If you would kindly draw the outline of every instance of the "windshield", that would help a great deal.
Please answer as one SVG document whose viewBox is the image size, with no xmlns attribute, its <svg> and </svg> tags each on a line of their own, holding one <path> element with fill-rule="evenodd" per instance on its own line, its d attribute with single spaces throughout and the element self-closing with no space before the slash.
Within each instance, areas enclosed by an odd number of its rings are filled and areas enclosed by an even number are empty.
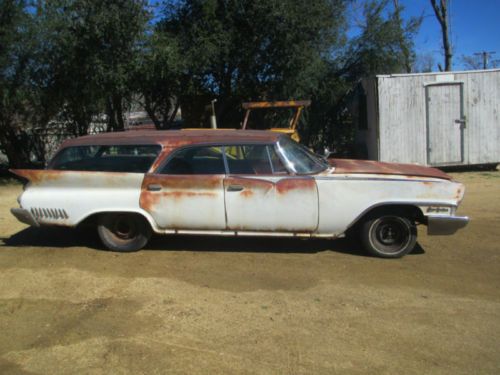
<svg viewBox="0 0 500 375">
<path fill-rule="evenodd" d="M 323 159 L 314 154 L 310 150 L 287 137 L 281 137 L 278 143 L 278 148 L 286 163 L 293 172 L 300 174 L 312 174 L 320 172 L 324 170 L 328 167 L 328 163 Z"/>
</svg>

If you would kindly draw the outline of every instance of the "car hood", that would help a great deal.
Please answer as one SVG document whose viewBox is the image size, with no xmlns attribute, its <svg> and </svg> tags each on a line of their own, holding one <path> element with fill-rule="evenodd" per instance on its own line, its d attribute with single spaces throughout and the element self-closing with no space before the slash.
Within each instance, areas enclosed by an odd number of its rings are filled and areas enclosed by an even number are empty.
<svg viewBox="0 0 500 375">
<path fill-rule="evenodd" d="M 367 160 L 341 159 L 328 159 L 331 166 L 335 167 L 333 174 L 375 174 L 412 176 L 438 178 L 449 180 L 453 178 L 439 169 L 411 164 L 390 163 Z"/>
</svg>

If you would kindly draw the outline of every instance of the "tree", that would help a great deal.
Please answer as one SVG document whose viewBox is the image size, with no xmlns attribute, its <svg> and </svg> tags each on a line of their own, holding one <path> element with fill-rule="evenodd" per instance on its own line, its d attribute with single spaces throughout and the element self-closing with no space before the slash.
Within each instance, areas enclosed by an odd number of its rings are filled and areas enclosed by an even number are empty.
<svg viewBox="0 0 500 375">
<path fill-rule="evenodd" d="M 145 7 L 145 0 L 112 0 L 104 2 L 97 0 L 53 0 L 43 5 L 45 28 L 51 31 L 49 38 L 52 55 L 58 62 L 53 61 L 57 70 L 56 85 L 64 95 L 64 103 L 63 112 L 68 120 L 76 124 L 76 133 L 80 135 L 87 134 L 90 124 L 97 115 L 105 112 L 109 131 L 124 130 L 124 106 L 132 97 L 134 75 L 142 47 L 144 33 L 148 17 Z"/>
<path fill-rule="evenodd" d="M 45 125 L 54 113 L 57 103 L 49 98 L 51 92 L 49 87 L 51 79 L 48 68 L 39 62 L 43 54 L 40 42 L 40 37 L 33 14 L 27 11 L 27 3 L 22 0 L 0 0 L 0 145 L 9 160 L 10 166 L 16 168 L 25 167 L 31 164 L 31 157 L 36 148 L 31 135 L 33 127 Z"/>
<path fill-rule="evenodd" d="M 433 54 L 428 52 L 429 53 L 422 53 L 417 55 L 412 69 L 414 72 L 418 72 L 422 73 L 427 72 L 432 72 L 435 65 L 435 60 Z"/>
<path fill-rule="evenodd" d="M 375 74 L 406 73 L 411 72 L 412 66 L 415 60 L 413 38 L 420 26 L 423 17 L 413 17 L 403 22 L 401 15 L 403 8 L 397 1 L 393 1 L 393 9 L 389 8 L 389 0 L 372 0 L 364 3 L 362 18 L 356 22 L 359 29 L 359 35 L 351 40 L 344 71 L 354 79 Z"/>
<path fill-rule="evenodd" d="M 441 28 L 443 44 L 443 49 L 445 58 L 445 62 L 444 71 L 452 71 L 452 49 L 449 36 L 448 6 L 447 0 L 440 0 L 439 4 L 434 0 L 430 0 L 433 9 Z M 442 65 L 439 65 L 440 70 L 443 71 Z"/>
<path fill-rule="evenodd" d="M 175 38 L 167 34 L 159 32 L 156 29 L 152 34 L 147 36 L 144 51 L 140 58 L 136 69 L 134 81 L 139 101 L 155 125 L 157 130 L 170 128 L 174 120 L 180 105 L 178 98 L 183 93 L 182 84 L 182 71 L 184 67 L 184 61 L 181 55 Z"/>
<path fill-rule="evenodd" d="M 355 134 L 346 104 L 360 78 L 374 74 L 409 72 L 415 59 L 413 37 L 420 24 L 420 18 L 405 19 L 402 15 L 404 10 L 397 0 L 372 0 L 363 3 L 363 12 L 355 37 L 347 38 L 347 14 L 353 0 L 254 0 L 164 0 L 164 10 L 159 21 L 153 20 L 158 13 L 150 13 L 147 0 L 29 0 L 0 0 L 0 143 L 13 166 L 28 165 L 34 152 L 43 156 L 28 135 L 33 128 L 43 128 L 52 121 L 67 125 L 74 135 L 87 134 L 92 123 L 98 118 L 107 120 L 107 131 L 124 129 L 124 112 L 133 100 L 140 101 L 158 129 L 169 129 L 180 104 L 187 126 L 201 126 L 203 107 L 215 98 L 219 126 L 236 128 L 242 119 L 241 102 L 254 100 L 312 99 L 313 104 L 299 126 L 305 143 L 335 145 L 345 149 Z"/>
<path fill-rule="evenodd" d="M 218 98 L 217 117 L 222 126 L 234 126 L 240 118 L 239 106 L 243 100 L 269 100 L 310 96 L 323 75 L 331 52 L 342 42 L 345 4 L 343 0 L 315 0 L 308 2 L 293 0 L 284 2 L 279 0 L 258 0 L 250 2 L 241 0 L 189 0 L 184 2 L 170 1 L 165 4 L 168 10 L 158 27 L 158 32 L 166 34 L 176 39 L 184 59 L 183 104 L 183 117 L 190 102 L 194 100 Z"/>
</svg>

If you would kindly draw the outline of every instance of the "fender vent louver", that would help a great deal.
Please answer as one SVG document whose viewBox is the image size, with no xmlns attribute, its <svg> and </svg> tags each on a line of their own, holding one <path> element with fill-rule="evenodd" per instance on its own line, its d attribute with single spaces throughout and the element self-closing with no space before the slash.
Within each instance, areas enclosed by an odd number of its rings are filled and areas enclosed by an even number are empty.
<svg viewBox="0 0 500 375">
<path fill-rule="evenodd" d="M 68 215 L 64 209 L 54 208 L 31 208 L 30 210 L 33 216 L 38 219 L 55 219 L 53 220 L 62 219 L 68 219 Z"/>
</svg>

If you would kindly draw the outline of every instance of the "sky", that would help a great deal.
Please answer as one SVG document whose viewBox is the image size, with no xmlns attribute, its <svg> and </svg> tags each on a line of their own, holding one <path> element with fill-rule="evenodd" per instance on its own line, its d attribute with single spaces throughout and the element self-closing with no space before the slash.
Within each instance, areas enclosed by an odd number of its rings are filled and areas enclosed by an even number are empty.
<svg viewBox="0 0 500 375">
<path fill-rule="evenodd" d="M 449 0 L 449 12 L 453 53 L 453 70 L 465 70 L 462 60 L 463 55 L 470 56 L 477 52 L 490 51 L 497 52 L 491 56 L 491 60 L 497 60 L 500 67 L 500 0 Z M 440 27 L 429 0 L 399 0 L 399 3 L 405 7 L 403 17 L 423 16 L 423 21 L 415 40 L 415 47 L 417 55 L 432 54 L 435 62 L 434 70 L 438 71 L 437 64 L 441 63 L 444 67 L 444 59 L 442 49 L 442 39 Z M 149 0 L 149 4 L 158 6 L 163 1 L 159 0 Z M 364 0 L 354 0 L 358 5 L 362 5 Z"/>
<path fill-rule="evenodd" d="M 462 55 L 472 55 L 477 52 L 488 51 L 496 51 L 491 60 L 500 60 L 500 0 L 450 0 L 450 13 L 451 37 L 454 55 L 453 60 L 453 70 L 459 70 L 465 68 L 461 60 Z M 444 65 L 444 59 L 442 53 L 442 40 L 440 28 L 429 0 L 400 0 L 400 4 L 405 6 L 405 17 L 425 15 L 419 32 L 415 39 L 416 54 L 432 53 L 436 62 Z"/>
</svg>

